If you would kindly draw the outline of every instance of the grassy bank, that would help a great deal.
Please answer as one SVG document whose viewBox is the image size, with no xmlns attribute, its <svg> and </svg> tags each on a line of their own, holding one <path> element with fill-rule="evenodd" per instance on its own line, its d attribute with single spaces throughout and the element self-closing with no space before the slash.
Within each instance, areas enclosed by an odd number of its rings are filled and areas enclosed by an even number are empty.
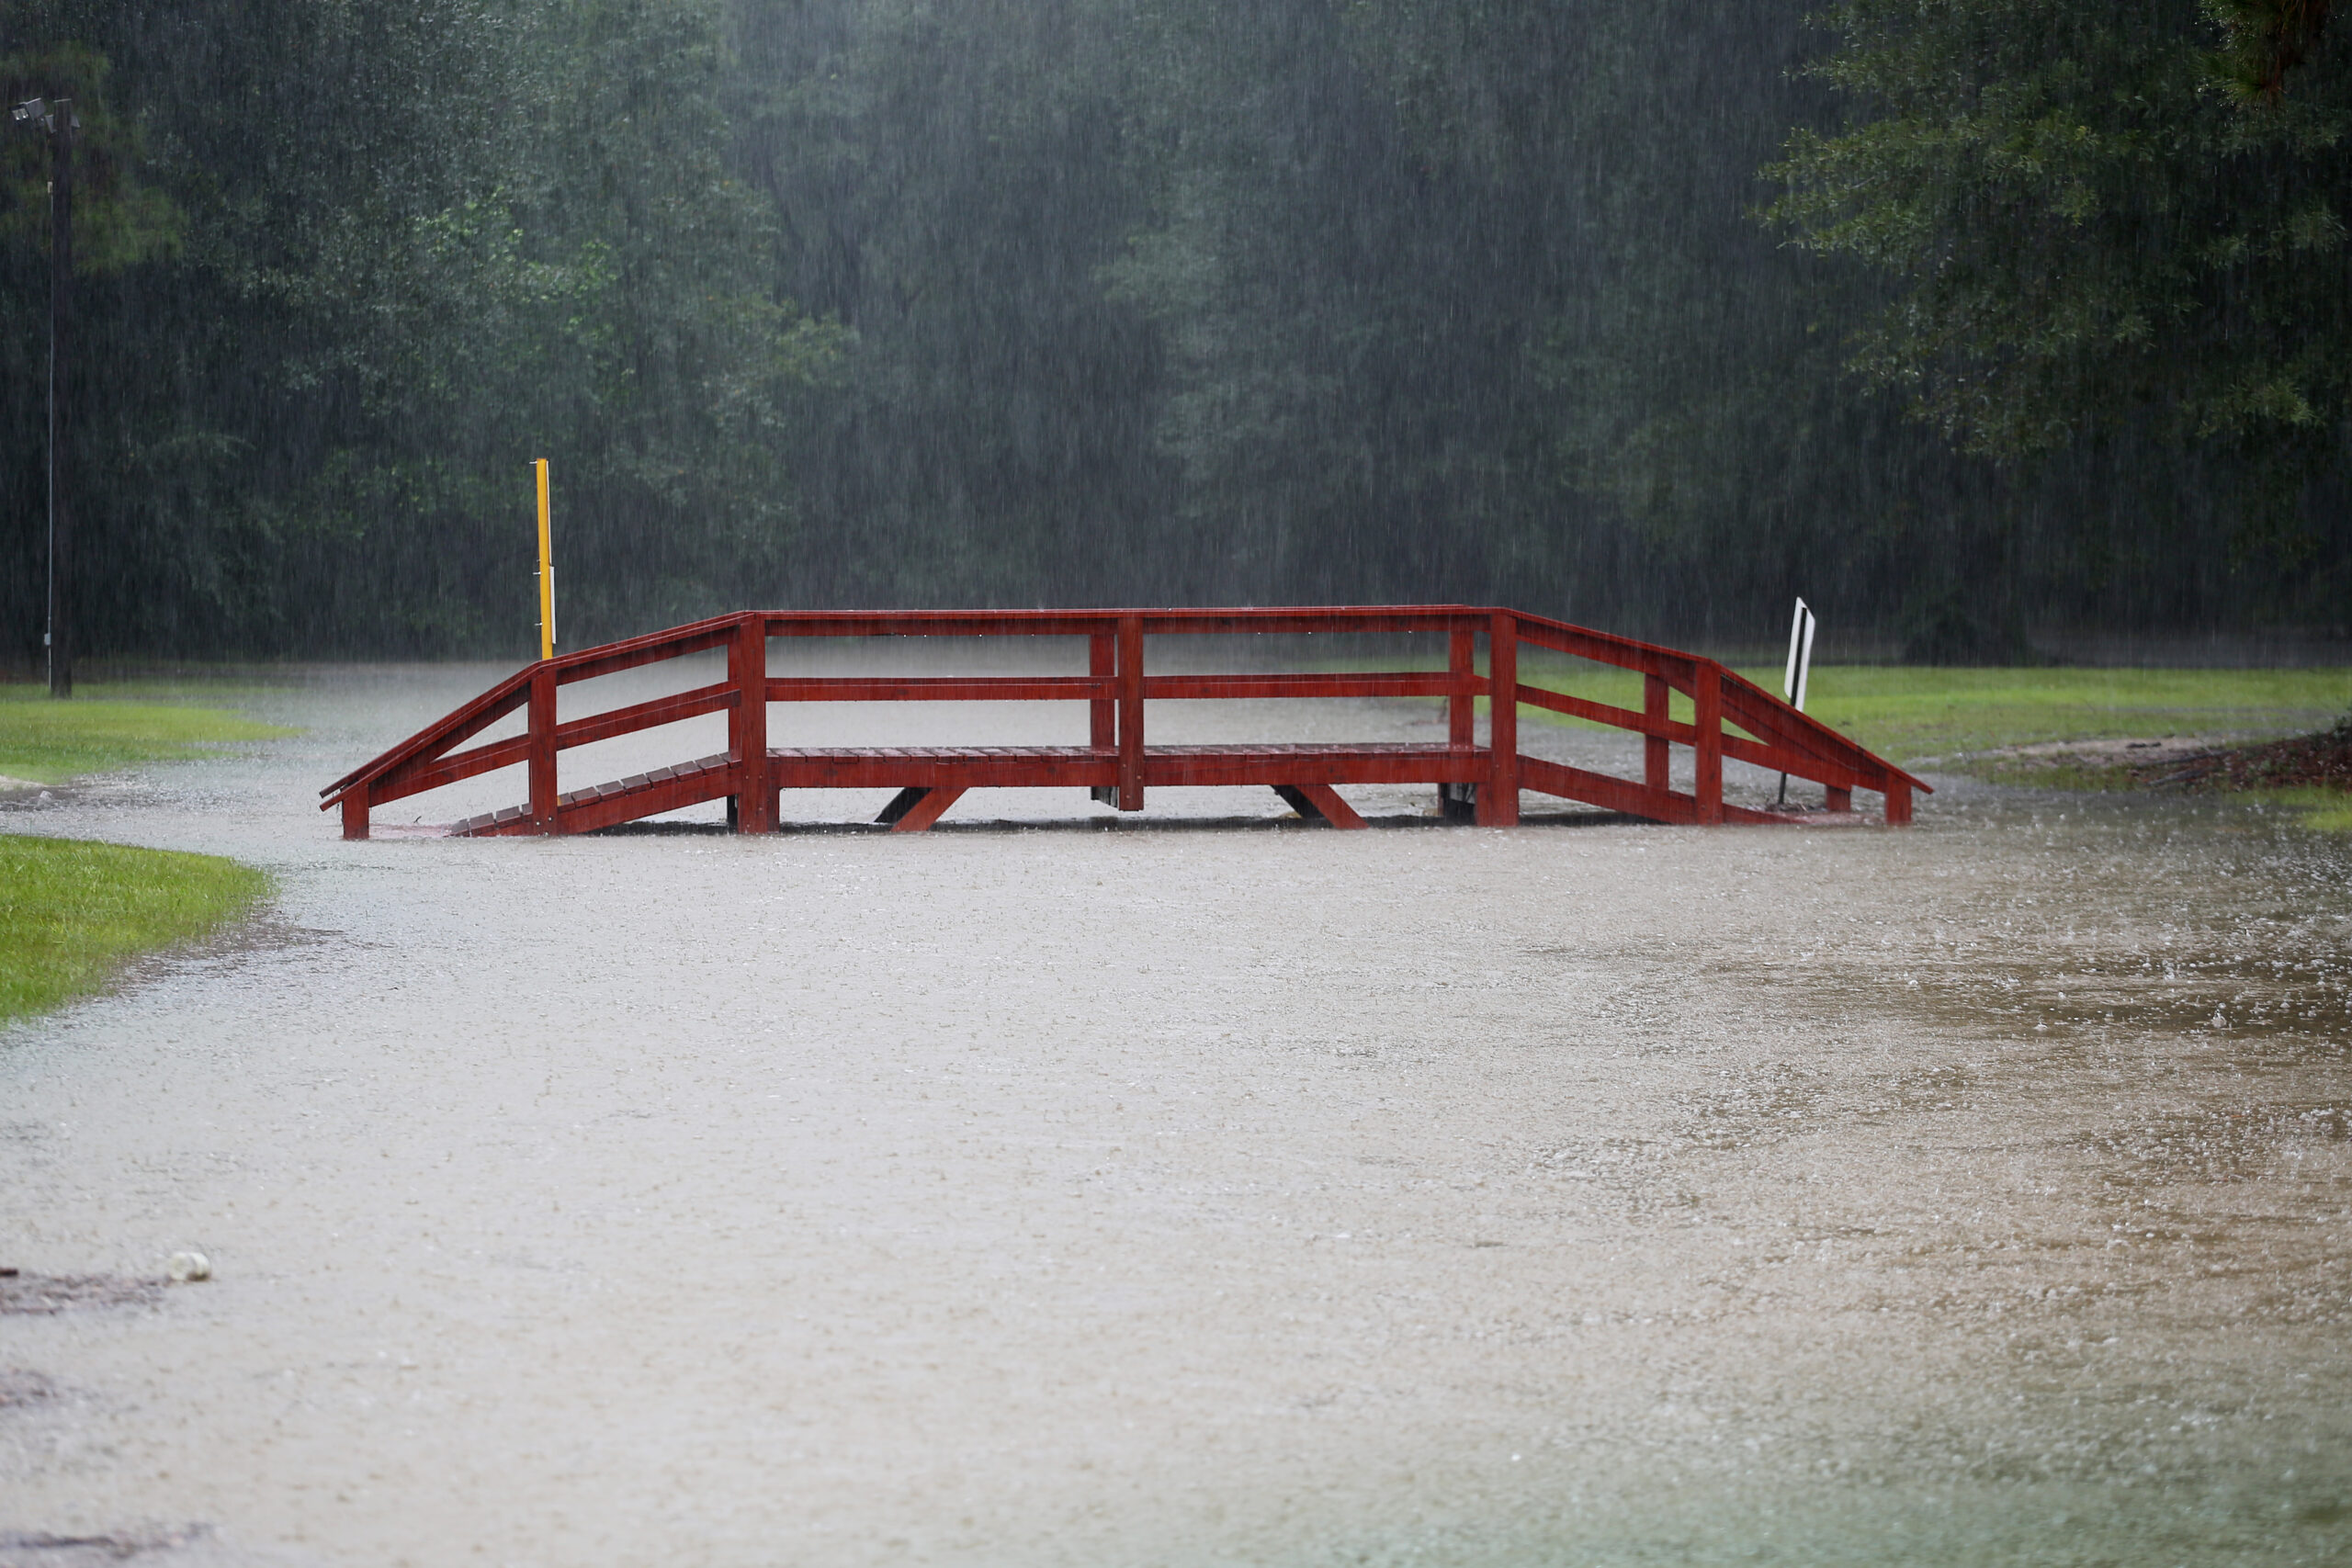
<svg viewBox="0 0 2352 1568">
<path fill-rule="evenodd" d="M 220 697 L 193 687 L 184 698 L 180 689 L 141 685 L 115 692 L 104 686 L 65 702 L 50 701 L 43 688 L 28 685 L 0 686 L 0 775 L 41 784 L 59 784 L 75 775 L 106 771 L 147 761 L 184 760 L 222 744 L 281 738 L 297 732 L 221 708 L 200 704 Z"/>
<path fill-rule="evenodd" d="M 2352 834 L 2352 795 L 2341 791 L 2321 788 L 2303 788 L 2269 793 L 2269 798 L 2277 804 L 2297 810 L 2301 826 L 2316 830 L 2338 834 Z"/>
<path fill-rule="evenodd" d="M 271 889 L 266 874 L 228 860 L 209 856 L 16 835 L 0 835 L 0 1021 L 47 1010 L 103 987 L 125 962 L 141 953 L 198 938 L 248 913 Z M 215 705 L 232 690 L 146 683 L 86 688 L 72 701 L 54 702 L 37 685 L 0 686 L 0 776 L 47 784 L 140 763 L 197 757 L 220 745 L 280 738 L 296 732 Z"/>
<path fill-rule="evenodd" d="M 198 938 L 249 912 L 271 889 L 266 874 L 228 860 L 203 855 L 16 835 L 0 835 L 0 1021 L 46 1010 L 101 987 L 127 958 L 172 943 Z"/>
<path fill-rule="evenodd" d="M 2352 710 L 2352 668 L 2207 670 L 2042 668 L 1966 669 L 1870 665 L 1815 667 L 1808 694 L 1808 712 L 1883 756 L 1906 766 L 1931 766 L 2004 783 L 2048 788 L 2119 789 L 2140 787 L 2188 755 L 2324 731 Z M 1523 679 L 1620 707 L 1640 709 L 1643 685 L 1639 675 L 1522 649 Z M 2352 796 L 2329 787 L 2280 790 L 2254 784 L 2299 811 L 2306 825 L 2332 831 L 2352 830 Z M 1740 668 L 1741 674 L 1777 694 L 1783 671 L 1776 666 Z M 1521 710 L 1521 722 L 1604 728 L 1529 707 Z M 1689 721 L 1690 702 L 1678 694 L 1671 699 L 1672 716 Z M 1350 667 L 1394 668 L 1367 659 Z M 2146 750 L 2122 742 L 2162 742 Z"/>
<path fill-rule="evenodd" d="M 1956 669 L 1894 666 L 1821 666 L 1812 672 L 1807 711 L 1874 751 L 1900 763 L 1936 759 L 1951 763 L 1978 753 L 2038 744 L 2143 738 L 2197 737 L 2256 739 L 2306 732 L 2325 727 L 2352 707 L 2352 670 Z M 1621 706 L 1640 707 L 1641 678 L 1630 673 L 1539 657 L 1523 661 L 1524 678 Z M 1779 692 L 1782 671 L 1778 666 L 1739 671 L 1770 692 Z M 1689 701 L 1676 697 L 1675 716 L 1689 717 Z M 1537 710 L 1527 709 L 1521 723 L 1538 718 Z"/>
<path fill-rule="evenodd" d="M 1895 759 L 1959 758 L 1981 751 L 2056 742 L 2188 737 L 2245 739 L 2269 739 L 2324 728 L 2352 705 L 2352 670 L 1925 669 L 1899 667 L 1828 667 L 1814 672 L 1808 710 L 1880 753 Z M 1747 675 L 1777 692 L 1780 671 Z"/>
</svg>

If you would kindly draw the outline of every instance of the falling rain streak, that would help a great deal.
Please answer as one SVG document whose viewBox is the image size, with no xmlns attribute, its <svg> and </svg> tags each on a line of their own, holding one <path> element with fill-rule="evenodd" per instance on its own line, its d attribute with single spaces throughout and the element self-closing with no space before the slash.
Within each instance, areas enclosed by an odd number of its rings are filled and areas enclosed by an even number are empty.
<svg viewBox="0 0 2352 1568">
<path fill-rule="evenodd" d="M 2341 624 L 2347 557 L 2336 383 L 2314 369 L 2346 358 L 2335 200 L 2346 165 L 2340 38 L 2300 40 L 2278 106 L 2240 107 L 2199 74 L 2223 31 L 2191 0 L 2114 12 L 2032 4 L 1970 46 L 1973 12 L 1751 0 L 1727 6 L 1304 0 L 771 0 L 136 5 L 17 0 L 2 10 L 9 93 L 72 97 L 82 109 L 73 604 L 90 654 L 527 654 L 537 637 L 527 460 L 550 457 L 564 521 L 565 623 L 574 647 L 744 606 L 1494 602 L 1677 642 L 1762 644 L 1801 592 L 1844 649 L 2001 662 L 2083 634 Z M 33 661 L 42 624 L 43 152 L 23 135 L 6 141 L 0 295 L 0 613 L 9 659 Z M 1948 82 L 2083 129 L 2061 164 L 1938 166 L 1905 152 L 2006 125 L 1944 118 Z M 1878 116 L 1875 138 L 1820 141 Z"/>
</svg>

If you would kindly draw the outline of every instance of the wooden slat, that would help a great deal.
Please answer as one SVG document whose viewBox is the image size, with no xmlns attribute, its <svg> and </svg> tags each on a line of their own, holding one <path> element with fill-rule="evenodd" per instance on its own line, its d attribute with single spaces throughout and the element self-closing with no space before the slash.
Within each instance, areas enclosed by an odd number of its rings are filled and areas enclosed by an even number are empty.
<svg viewBox="0 0 2352 1568">
<path fill-rule="evenodd" d="M 530 737 L 517 736 L 441 759 L 436 762 L 413 761 L 375 784 L 371 792 L 374 801 L 380 803 L 431 790 L 528 760 Z"/>
<path fill-rule="evenodd" d="M 1147 783 L 1142 771 L 1145 750 L 1144 643 L 1143 618 L 1132 612 L 1118 618 L 1115 637 L 1117 650 L 1116 701 L 1119 762 L 1116 807 L 1124 812 L 1144 809 Z"/>
<path fill-rule="evenodd" d="M 1724 683 L 1724 715 L 1765 743 L 1877 777 L 1886 766 L 1865 750 L 1802 714 L 1784 702 L 1761 692 L 1726 671 Z"/>
<path fill-rule="evenodd" d="M 1463 628 L 1484 629 L 1492 612 L 1468 606 L 1375 606 L 1317 608 L 1314 607 L 1207 610 L 1162 609 L 1141 612 L 1148 635 L 1288 635 L 1391 633 L 1442 633 Z"/>
<path fill-rule="evenodd" d="M 1089 637 L 1089 676 L 1103 684 L 1103 693 L 1090 702 L 1090 745 L 1098 750 L 1114 750 L 1116 745 L 1116 633 L 1097 631 Z"/>
<path fill-rule="evenodd" d="M 944 786 L 930 789 L 891 825 L 892 832 L 926 832 L 967 791 L 962 787 Z"/>
<path fill-rule="evenodd" d="M 1489 777 L 1481 784 L 1476 805 L 1476 818 L 1481 826 L 1511 827 L 1519 820 L 1518 721 L 1519 688 L 1517 671 L 1518 640 L 1516 617 L 1508 611 L 1496 611 L 1491 617 L 1488 637 L 1488 676 L 1493 694 L 1489 708 Z"/>
<path fill-rule="evenodd" d="M 402 763 L 423 756 L 435 757 L 522 706 L 528 698 L 529 668 L 506 678 L 482 694 L 325 787 L 320 794 L 333 797 L 361 780 L 379 778 Z"/>
<path fill-rule="evenodd" d="M 1153 787 L 1263 784 L 1415 784 L 1463 783 L 1485 780 L 1491 771 L 1485 749 L 1460 750 L 1438 746 L 1150 748 L 1144 761 L 1145 781 Z"/>
<path fill-rule="evenodd" d="M 1549 649 L 1619 668 L 1663 675 L 1679 689 L 1688 690 L 1697 660 L 1689 653 L 1522 612 L 1517 615 L 1521 638 Z"/>
<path fill-rule="evenodd" d="M 1363 829 L 1368 826 L 1363 818 L 1327 784 L 1303 783 L 1291 786 L 1312 804 L 1317 812 L 1337 829 Z"/>
<path fill-rule="evenodd" d="M 861 638 L 900 637 L 969 637 L 1008 636 L 1087 636 L 1114 629 L 1120 611 L 1009 611 L 772 612 L 765 614 L 767 635 L 774 637 Z"/>
<path fill-rule="evenodd" d="M 1778 740 L 1850 769 L 1860 777 L 1879 780 L 1868 787 L 1882 788 L 1886 781 L 1902 780 L 1919 790 L 1933 793 L 1929 786 L 1813 717 L 1730 671 L 1724 671 L 1724 692 L 1726 714 L 1762 739 Z"/>
<path fill-rule="evenodd" d="M 1614 811 L 1671 824 L 1690 825 L 1700 822 L 1699 802 L 1691 795 L 1656 788 L 1632 781 L 1522 755 L 1520 760 L 1521 787 Z M 1790 817 L 1728 806 L 1723 807 L 1724 820 L 1754 825 L 1791 825 L 1795 819 Z"/>
<path fill-rule="evenodd" d="M 1653 719 L 1645 714 L 1523 683 L 1520 687 L 1520 701 L 1553 711 L 1669 741 L 1688 745 L 1695 743 L 1695 727 L 1664 718 Z"/>
<path fill-rule="evenodd" d="M 781 788 L 1111 787 L 1118 779 L 1118 753 L 1084 748 L 1004 749 L 923 751 L 886 749 L 818 750 L 770 749 L 770 779 Z"/>
<path fill-rule="evenodd" d="M 1534 791 L 1665 823 L 1691 824 L 1699 820 L 1697 802 L 1693 796 L 1539 759 L 1521 757 L 1521 786 Z"/>
<path fill-rule="evenodd" d="M 737 693 L 725 682 L 566 722 L 557 728 L 558 749 L 568 749 L 737 706 Z"/>
<path fill-rule="evenodd" d="M 421 756 L 436 757 L 526 704 L 537 664 L 511 674 L 484 694 L 326 787 L 321 794 L 333 797 L 361 779 L 380 777 L 401 763 Z M 737 616 L 716 618 L 558 657 L 553 662 L 559 685 L 718 646 L 725 639 Z"/>
<path fill-rule="evenodd" d="M 1699 663 L 1693 690 L 1695 741 L 1694 794 L 1698 803 L 1699 820 L 1707 825 L 1723 821 L 1723 716 L 1720 667 L 1708 660 Z"/>
<path fill-rule="evenodd" d="M 738 832 L 757 834 L 773 831 L 776 825 L 776 793 L 766 775 L 768 704 L 765 699 L 767 640 L 762 617 L 750 615 L 740 619 L 729 646 L 729 743 L 738 769 L 731 818 Z"/>
<path fill-rule="evenodd" d="M 536 833 L 538 829 L 530 822 L 527 807 L 509 807 L 463 820 L 451 826 L 450 837 L 497 836 Z"/>
<path fill-rule="evenodd" d="M 1449 745 L 1458 749 L 1471 747 L 1475 742 L 1475 697 L 1481 693 L 1467 687 L 1447 700 Z M 1483 685 L 1475 673 L 1475 631 L 1457 627 L 1449 633 L 1449 673 L 1457 681 Z"/>
<path fill-rule="evenodd" d="M 1440 671 L 1331 673 L 1264 673 L 1156 676 L 1144 680 L 1144 695 L 1147 699 L 1182 700 L 1282 698 L 1394 698 L 1486 694 L 1488 682 L 1474 676 L 1465 679 Z"/>
<path fill-rule="evenodd" d="M 558 831 L 567 834 L 590 831 L 721 798 L 736 790 L 733 770 L 723 766 L 716 769 L 698 769 L 641 789 L 604 795 L 560 811 Z"/>
<path fill-rule="evenodd" d="M 695 629 L 679 634 L 643 638 L 559 657 L 556 662 L 559 683 L 572 683 L 724 647 L 732 634 L 733 616 L 716 623 L 698 623 Z"/>
<path fill-rule="evenodd" d="M 1644 743 L 1645 782 L 1649 787 L 1664 791 L 1670 786 L 1670 737 L 1663 732 L 1669 725 L 1670 687 L 1663 676 L 1654 673 L 1644 676 L 1645 738 Z"/>
<path fill-rule="evenodd" d="M 529 697 L 529 745 L 526 759 L 531 817 L 546 831 L 555 831 L 558 810 L 558 754 L 555 738 L 558 716 L 558 682 L 554 671 L 544 662 L 534 671 Z"/>
<path fill-rule="evenodd" d="M 1880 787 L 1852 771 L 1808 753 L 1758 743 L 1726 733 L 1722 741 L 1724 756 L 1771 771 L 1781 772 L 1835 787 Z"/>
<path fill-rule="evenodd" d="M 1115 696 L 1115 681 L 1086 677 L 989 677 L 772 678 L 765 683 L 769 702 L 1006 701 L 1097 700 Z"/>
<path fill-rule="evenodd" d="M 789 637 L 1086 636 L 1113 631 L 1122 617 L 1138 615 L 1147 635 L 1292 634 L 1446 631 L 1459 627 L 1484 628 L 1491 610 L 1464 605 L 1376 605 L 1210 608 L 1122 607 L 1083 611 L 1049 610 L 839 612 L 764 612 L 769 636 Z"/>
</svg>

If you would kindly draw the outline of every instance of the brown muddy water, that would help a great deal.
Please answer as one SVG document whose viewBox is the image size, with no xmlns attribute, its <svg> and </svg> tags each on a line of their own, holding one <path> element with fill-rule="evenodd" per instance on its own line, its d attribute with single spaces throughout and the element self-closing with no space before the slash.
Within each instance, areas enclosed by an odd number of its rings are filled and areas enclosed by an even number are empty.
<svg viewBox="0 0 2352 1568">
<path fill-rule="evenodd" d="M 563 840 L 337 840 L 314 789 L 484 684 L 491 671 L 440 668 L 324 673 L 261 705 L 306 738 L 6 803 L 0 827 L 238 854 L 280 877 L 273 913 L 209 949 L 142 963 L 113 993 L 0 1032 L 0 1261 L 27 1279 L 156 1281 L 175 1249 L 209 1255 L 209 1283 L 89 1291 L 53 1311 L 0 1312 L 0 1563 L 515 1564 L 2294 1563 L 2352 1559 L 2352 852 L 2249 806 L 2003 792 L 1943 779 L 1912 830 L 1685 829 L 1572 818 L 1501 832 L 1435 824 L 1418 791 L 1349 792 L 1387 828 L 1353 835 L 1283 823 L 1272 795 L 1170 792 L 1136 821 L 1059 795 L 971 796 L 933 834 L 636 832 Z M 1372 739 L 1425 734 L 1430 711 L 1337 704 L 1306 721 Z M 963 739 L 1057 739 L 1060 718 L 957 709 L 926 716 Z M 704 736 L 567 768 L 566 785 L 711 750 Z M 514 794 L 497 781 L 379 815 L 446 820 Z M 885 718 L 842 709 L 797 733 L 879 738 Z M 1534 729 L 1535 748 L 1610 759 L 1612 740 Z M 787 804 L 807 818 L 870 816 L 879 795 Z M 1271 721 L 1205 706 L 1164 739 Z"/>
</svg>

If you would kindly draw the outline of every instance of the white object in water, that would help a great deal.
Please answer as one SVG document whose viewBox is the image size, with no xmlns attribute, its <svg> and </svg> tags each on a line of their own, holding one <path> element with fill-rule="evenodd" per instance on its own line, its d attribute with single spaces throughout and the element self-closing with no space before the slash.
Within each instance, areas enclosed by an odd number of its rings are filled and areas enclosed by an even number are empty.
<svg viewBox="0 0 2352 1568">
<path fill-rule="evenodd" d="M 168 1277 L 173 1283 L 197 1282 L 209 1280 L 211 1272 L 209 1260 L 202 1253 L 192 1251 L 180 1251 L 172 1255 L 167 1265 Z"/>
</svg>

